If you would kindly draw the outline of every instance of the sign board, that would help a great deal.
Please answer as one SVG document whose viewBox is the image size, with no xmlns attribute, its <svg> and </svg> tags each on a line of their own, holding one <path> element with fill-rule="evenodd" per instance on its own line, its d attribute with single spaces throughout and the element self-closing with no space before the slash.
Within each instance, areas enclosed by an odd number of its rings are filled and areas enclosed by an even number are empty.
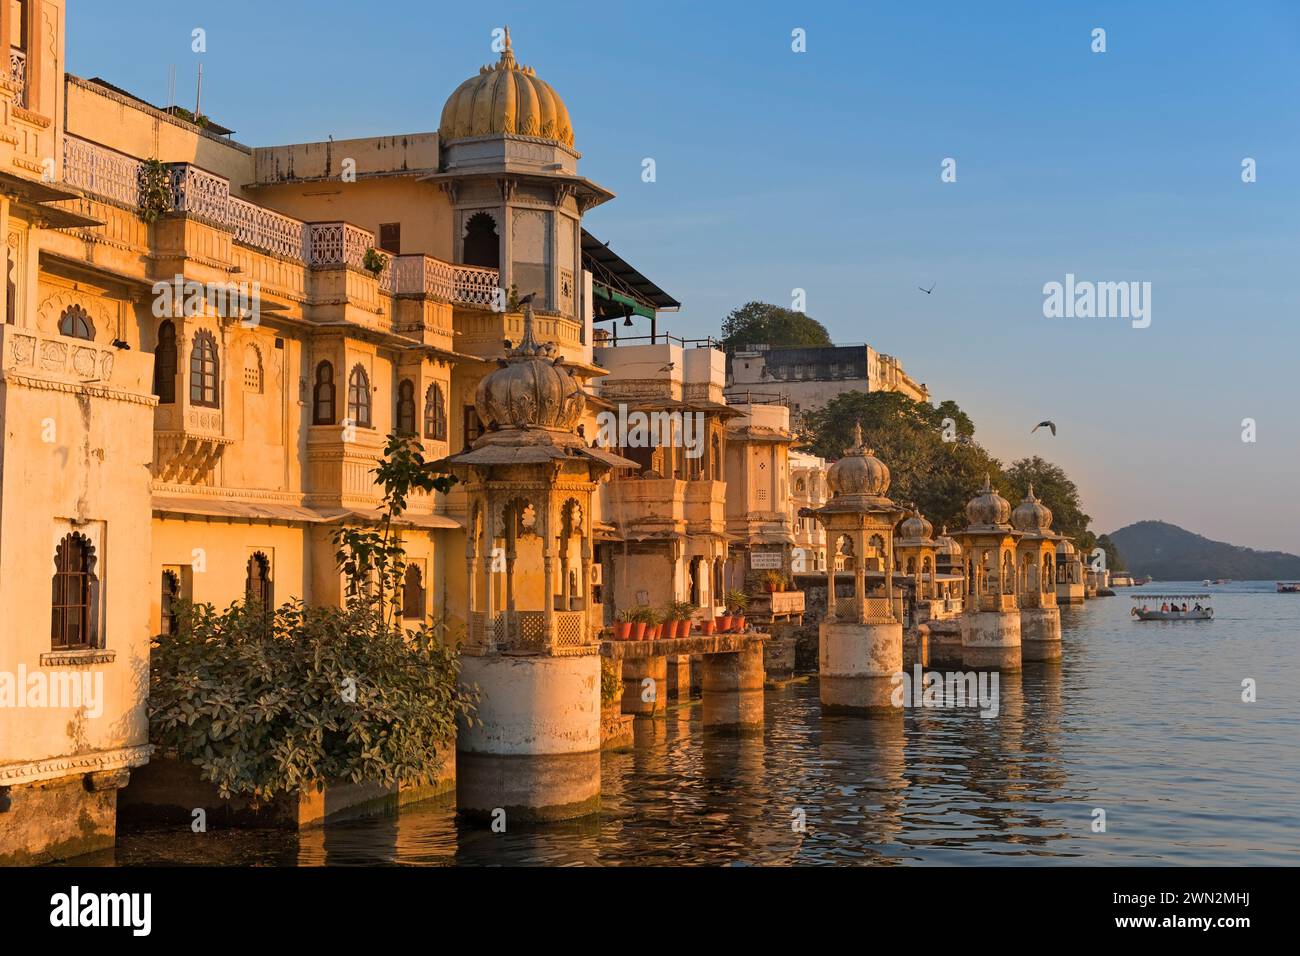
<svg viewBox="0 0 1300 956">
<path fill-rule="evenodd" d="M 778 551 L 771 552 L 750 552 L 750 564 L 752 570 L 780 570 L 783 566 L 783 554 Z"/>
</svg>

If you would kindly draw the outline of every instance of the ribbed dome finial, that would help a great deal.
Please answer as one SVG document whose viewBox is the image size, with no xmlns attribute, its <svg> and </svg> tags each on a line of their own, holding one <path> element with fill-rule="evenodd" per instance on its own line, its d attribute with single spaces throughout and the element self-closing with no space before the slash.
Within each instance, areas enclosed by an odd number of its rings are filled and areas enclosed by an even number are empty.
<svg viewBox="0 0 1300 956">
<path fill-rule="evenodd" d="M 571 148 L 575 142 L 567 108 L 555 91 L 537 76 L 533 68 L 520 65 L 515 57 L 508 27 L 504 31 L 504 46 L 497 62 L 482 66 L 477 74 L 460 85 L 447 100 L 442 112 L 438 135 L 445 141 L 497 134 L 505 134 L 554 141 Z"/>
</svg>

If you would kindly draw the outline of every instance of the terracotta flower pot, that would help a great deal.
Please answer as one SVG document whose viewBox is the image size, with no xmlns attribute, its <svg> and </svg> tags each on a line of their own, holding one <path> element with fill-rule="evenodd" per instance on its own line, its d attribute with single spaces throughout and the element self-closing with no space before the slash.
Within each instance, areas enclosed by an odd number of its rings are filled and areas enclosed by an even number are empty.
<svg viewBox="0 0 1300 956">
<path fill-rule="evenodd" d="M 743 632 L 745 629 L 745 616 L 743 615 L 733 616 L 733 629 L 737 632 Z"/>
<path fill-rule="evenodd" d="M 716 625 L 714 620 L 706 620 L 701 622 L 701 630 L 702 634 L 707 636 L 715 634 Z"/>
<path fill-rule="evenodd" d="M 652 625 L 648 625 L 644 639 L 647 640 L 656 640 L 660 639 L 664 625 L 660 622 Z"/>
<path fill-rule="evenodd" d="M 688 619 L 680 622 L 679 623 L 678 637 L 683 638 L 690 637 L 694 624 L 693 620 Z"/>
<path fill-rule="evenodd" d="M 645 622 L 634 622 L 631 627 L 631 635 L 629 639 L 637 641 L 643 640 L 645 631 L 647 626 Z"/>
<path fill-rule="evenodd" d="M 628 640 L 633 627 L 632 622 L 627 622 L 621 621 L 614 624 L 614 640 Z"/>
<path fill-rule="evenodd" d="M 716 623 L 716 631 L 719 633 L 725 633 L 731 630 L 733 619 L 730 614 L 720 616 L 715 619 Z"/>
</svg>

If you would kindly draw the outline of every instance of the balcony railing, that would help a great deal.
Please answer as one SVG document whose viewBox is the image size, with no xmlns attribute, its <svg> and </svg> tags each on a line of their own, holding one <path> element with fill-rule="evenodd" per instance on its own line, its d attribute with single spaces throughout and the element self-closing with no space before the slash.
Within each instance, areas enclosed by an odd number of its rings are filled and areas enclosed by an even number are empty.
<svg viewBox="0 0 1300 956">
<path fill-rule="evenodd" d="M 545 611 L 502 611 L 489 616 L 485 611 L 473 611 L 469 623 L 468 646 L 479 653 L 504 652 L 563 655 L 590 652 L 596 645 L 586 620 L 587 611 L 554 611 L 552 620 L 554 629 L 553 641 L 548 647 L 545 635 Z"/>
<path fill-rule="evenodd" d="M 25 51 L 17 48 L 10 48 L 10 70 L 9 75 L 10 81 L 18 88 L 13 95 L 13 102 L 15 106 L 22 108 L 27 107 L 27 55 Z"/>
<path fill-rule="evenodd" d="M 299 261 L 313 268 L 365 268 L 366 251 L 377 247 L 374 233 L 345 222 L 308 223 L 230 195 L 228 180 L 189 164 L 170 164 L 171 210 L 229 230 L 238 244 L 275 256 Z M 499 270 L 449 263 L 423 255 L 394 257 L 379 250 L 386 264 L 377 277 L 382 290 L 389 293 L 420 293 L 448 302 L 491 307 L 498 292 Z M 139 208 L 144 162 L 83 139 L 64 137 L 64 182 L 106 200 L 133 208 Z"/>
</svg>

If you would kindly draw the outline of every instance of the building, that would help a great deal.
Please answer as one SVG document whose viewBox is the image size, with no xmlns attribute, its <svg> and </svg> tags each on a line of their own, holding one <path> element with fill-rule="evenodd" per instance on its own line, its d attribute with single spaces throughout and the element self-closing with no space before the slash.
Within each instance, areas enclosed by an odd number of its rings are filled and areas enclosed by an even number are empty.
<svg viewBox="0 0 1300 956">
<path fill-rule="evenodd" d="M 13 70 L 0 80 L 0 225 L 8 244 L 1 349 L 0 544 L 7 572 L 0 582 L 0 706 L 19 677 L 103 680 L 97 704 L 18 709 L 0 719 L 0 860 L 69 856 L 113 842 L 115 793 L 148 757 L 145 694 L 151 636 L 168 633 L 176 598 L 224 606 L 233 601 L 336 603 L 346 599 L 330 536 L 342 523 L 372 520 L 380 499 L 371 472 L 391 431 L 415 435 L 429 461 L 469 452 L 485 431 L 478 386 L 526 337 L 524 300 L 531 298 L 533 338 L 581 384 L 606 372 L 593 362 L 594 323 L 634 304 L 637 316 L 676 304 L 582 231 L 583 215 L 613 195 L 579 174 L 573 126 L 560 96 L 516 58 L 508 36 L 499 58 L 450 91 L 434 132 L 252 148 L 207 118 L 157 108 L 101 80 L 63 73 L 63 0 L 0 3 L 0 38 L 8 37 Z M 444 622 L 451 634 L 490 643 L 472 613 L 507 608 L 504 579 L 475 579 L 473 495 L 467 482 L 448 493 L 413 497 L 401 528 L 410 564 L 402 604 L 405 616 Z M 596 532 L 608 534 L 601 489 L 583 520 L 584 534 L 552 568 L 557 627 L 589 649 L 603 614 Z M 708 400 L 721 406 L 721 354 L 705 362 Z M 709 501 L 705 537 L 722 535 L 722 505 Z M 584 404 L 575 434 L 594 434 L 598 404 Z M 515 594 L 516 610 L 554 606 L 540 594 Z"/>
<path fill-rule="evenodd" d="M 827 463 L 823 458 L 791 449 L 788 454 L 789 472 L 790 511 L 794 534 L 795 573 L 823 572 L 826 568 L 826 531 L 814 516 L 801 514 L 805 510 L 817 509 L 826 502 L 828 495 L 826 480 Z"/>
<path fill-rule="evenodd" d="M 869 392 L 884 391 L 898 392 L 916 401 L 929 402 L 929 388 L 908 376 L 896 358 L 880 353 L 866 345 L 772 348 L 765 345 L 753 345 L 739 348 L 729 355 L 727 390 L 737 400 L 744 400 L 746 392 L 775 394 L 789 405 L 792 421 L 796 429 L 804 413 L 820 408 L 840 394 L 853 391 Z"/>
</svg>

